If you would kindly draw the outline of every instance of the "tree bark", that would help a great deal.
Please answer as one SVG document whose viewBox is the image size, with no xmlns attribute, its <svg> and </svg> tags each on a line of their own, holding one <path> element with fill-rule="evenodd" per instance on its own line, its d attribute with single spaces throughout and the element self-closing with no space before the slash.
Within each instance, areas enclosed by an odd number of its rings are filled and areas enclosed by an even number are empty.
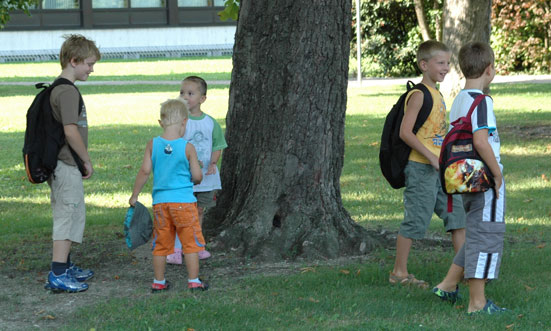
<svg viewBox="0 0 551 331">
<path fill-rule="evenodd" d="M 450 49 L 452 54 L 450 70 L 440 89 L 444 96 L 455 97 L 464 84 L 464 79 L 459 66 L 457 55 L 462 45 L 471 41 L 481 41 L 489 43 L 491 30 L 491 0 L 444 0 L 443 17 L 443 36 L 442 40 Z"/>
<path fill-rule="evenodd" d="M 207 213 L 203 228 L 208 236 L 214 236 L 214 245 L 221 249 L 231 250 L 245 256 L 262 260 L 277 260 L 297 257 L 314 258 L 365 253 L 375 242 L 364 228 L 356 224 L 343 207 L 340 190 L 340 179 L 344 155 L 344 135 L 350 44 L 351 0 L 242 0 L 235 40 L 229 106 L 226 122 L 226 138 L 229 147 L 224 151 L 221 169 L 222 189 L 217 198 L 217 206 Z"/>
<path fill-rule="evenodd" d="M 435 38 L 438 42 L 442 40 L 442 16 L 440 15 L 436 15 L 435 20 Z M 441 13 L 441 6 L 438 0 L 434 0 L 433 3 L 433 9 Z"/>
<path fill-rule="evenodd" d="M 432 39 L 430 33 L 426 19 L 425 13 L 424 11 L 423 0 L 414 0 L 414 4 L 416 15 L 422 36 L 424 41 L 426 41 Z"/>
</svg>

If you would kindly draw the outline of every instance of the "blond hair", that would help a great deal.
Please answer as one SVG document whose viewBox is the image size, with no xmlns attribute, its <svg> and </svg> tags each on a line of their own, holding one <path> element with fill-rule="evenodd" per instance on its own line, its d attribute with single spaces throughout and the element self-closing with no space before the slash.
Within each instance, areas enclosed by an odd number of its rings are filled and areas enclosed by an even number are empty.
<svg viewBox="0 0 551 331">
<path fill-rule="evenodd" d="M 160 116 L 160 120 L 163 126 L 166 127 L 172 125 L 181 123 L 188 118 L 188 113 L 189 113 L 186 101 L 180 98 L 176 99 L 169 99 L 162 103 L 161 102 Z"/>
<path fill-rule="evenodd" d="M 449 48 L 444 44 L 438 41 L 432 40 L 427 40 L 419 45 L 417 53 L 417 63 L 419 67 L 422 60 L 423 61 L 428 61 L 434 56 L 436 52 L 440 51 L 445 52 L 450 52 Z"/>
<path fill-rule="evenodd" d="M 461 47 L 458 58 L 460 68 L 466 79 L 475 79 L 481 77 L 488 66 L 494 63 L 494 53 L 491 47 L 486 42 L 469 42 Z"/>
<path fill-rule="evenodd" d="M 92 56 L 96 56 L 96 61 L 100 61 L 101 55 L 94 41 L 90 40 L 83 36 L 79 34 L 70 34 L 68 35 L 64 35 L 65 41 L 61 47 L 59 58 L 62 69 L 64 69 L 70 62 L 73 58 L 78 63 L 83 62 L 87 58 Z"/>
</svg>

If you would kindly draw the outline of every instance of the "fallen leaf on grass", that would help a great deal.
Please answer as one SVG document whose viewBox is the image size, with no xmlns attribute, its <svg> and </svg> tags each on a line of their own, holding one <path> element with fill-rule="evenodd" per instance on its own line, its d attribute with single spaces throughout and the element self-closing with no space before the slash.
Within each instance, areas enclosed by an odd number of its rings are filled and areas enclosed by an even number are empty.
<svg viewBox="0 0 551 331">
<path fill-rule="evenodd" d="M 316 272 L 315 268 L 311 267 L 305 267 L 300 269 L 301 271 L 301 273 L 312 272 Z"/>
<path fill-rule="evenodd" d="M 531 199 L 526 199 L 522 202 L 527 203 L 534 201 L 532 200 L 534 199 L 529 198 Z"/>
<path fill-rule="evenodd" d="M 361 270 L 359 268 L 356 273 L 356 275 L 360 275 Z"/>
<path fill-rule="evenodd" d="M 341 269 L 343 270 L 340 270 L 340 272 L 347 275 L 350 274 L 350 271 L 345 269 Z"/>
<path fill-rule="evenodd" d="M 308 300 L 311 302 L 315 303 L 319 303 L 319 300 L 313 299 L 315 298 L 310 297 Z"/>
<path fill-rule="evenodd" d="M 541 176 L 542 180 L 547 181 L 548 181 L 548 180 L 545 174 L 542 174 Z"/>
<path fill-rule="evenodd" d="M 120 276 L 119 275 L 115 275 L 114 278 L 115 280 L 119 280 L 120 278 Z"/>
<path fill-rule="evenodd" d="M 524 286 L 527 291 L 531 291 L 535 289 L 534 288 L 526 285 L 524 285 Z"/>
<path fill-rule="evenodd" d="M 464 305 L 455 305 L 455 307 L 454 305 L 455 309 L 459 309 L 457 310 L 462 309 L 464 308 Z"/>
<path fill-rule="evenodd" d="M 56 317 L 51 315 L 45 315 L 43 318 L 43 319 L 54 320 L 56 319 Z"/>
<path fill-rule="evenodd" d="M 547 244 L 543 243 L 535 247 L 541 249 L 545 247 L 546 245 Z"/>
<path fill-rule="evenodd" d="M 35 315 L 40 315 L 45 312 L 45 310 L 41 310 L 37 312 L 36 311 Z"/>
<path fill-rule="evenodd" d="M 514 324 L 510 324 L 506 326 L 506 329 L 510 329 L 514 327 Z"/>
<path fill-rule="evenodd" d="M 132 165 L 129 164 L 127 165 L 122 166 L 123 168 L 128 169 L 132 169 Z"/>
<path fill-rule="evenodd" d="M 374 147 L 379 145 L 379 142 L 377 141 L 375 142 L 373 142 L 369 144 L 369 145 Z"/>
</svg>

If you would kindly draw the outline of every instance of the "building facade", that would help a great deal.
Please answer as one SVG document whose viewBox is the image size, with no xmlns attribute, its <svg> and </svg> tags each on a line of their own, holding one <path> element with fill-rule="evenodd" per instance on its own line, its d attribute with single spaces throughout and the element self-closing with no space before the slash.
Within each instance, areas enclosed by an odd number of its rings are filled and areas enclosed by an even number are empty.
<svg viewBox="0 0 551 331">
<path fill-rule="evenodd" d="M 0 61 L 15 61 L 46 60 L 57 56 L 65 33 L 80 33 L 96 41 L 102 52 L 107 58 L 134 57 L 150 57 L 167 56 L 174 57 L 190 55 L 218 55 L 231 54 L 234 38 L 236 25 L 234 21 L 221 21 L 217 13 L 223 9 L 225 0 L 39 0 L 39 4 L 30 9 L 31 17 L 22 12 L 12 12 L 10 20 L 0 34 Z"/>
</svg>

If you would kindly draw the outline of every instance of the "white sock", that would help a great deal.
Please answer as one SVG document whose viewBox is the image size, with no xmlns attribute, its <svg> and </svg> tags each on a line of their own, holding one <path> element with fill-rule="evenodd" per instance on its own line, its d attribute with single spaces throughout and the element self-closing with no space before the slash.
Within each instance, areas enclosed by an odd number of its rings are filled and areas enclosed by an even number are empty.
<svg viewBox="0 0 551 331">
<path fill-rule="evenodd" d="M 161 280 L 163 281 L 156 280 L 154 277 L 154 284 L 158 284 L 165 285 L 166 283 L 166 279 Z"/>
<path fill-rule="evenodd" d="M 188 279 L 188 283 L 196 283 L 201 284 L 201 282 L 199 278 L 194 278 L 196 279 Z"/>
</svg>

